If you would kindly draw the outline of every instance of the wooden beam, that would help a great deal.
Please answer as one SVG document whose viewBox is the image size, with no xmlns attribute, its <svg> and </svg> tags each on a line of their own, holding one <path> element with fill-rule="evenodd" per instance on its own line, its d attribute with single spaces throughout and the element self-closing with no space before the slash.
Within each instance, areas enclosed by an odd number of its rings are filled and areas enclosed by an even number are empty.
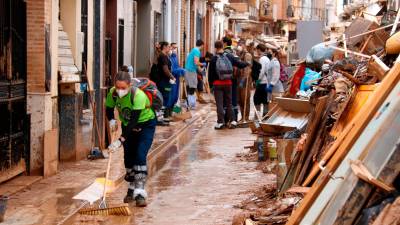
<svg viewBox="0 0 400 225">
<path fill-rule="evenodd" d="M 331 177 L 330 174 L 333 173 L 347 154 L 349 150 L 356 141 L 369 122 L 375 115 L 377 111 L 391 91 L 400 80 L 400 56 L 399 56 L 390 71 L 373 93 L 359 113 L 353 119 L 348 125 L 345 130 L 349 131 L 346 133 L 342 133 L 328 151 L 333 151 L 335 153 L 314 184 L 309 192 L 302 201 L 299 207 L 292 214 L 287 224 L 289 225 L 298 224 L 304 216 Z"/>
</svg>

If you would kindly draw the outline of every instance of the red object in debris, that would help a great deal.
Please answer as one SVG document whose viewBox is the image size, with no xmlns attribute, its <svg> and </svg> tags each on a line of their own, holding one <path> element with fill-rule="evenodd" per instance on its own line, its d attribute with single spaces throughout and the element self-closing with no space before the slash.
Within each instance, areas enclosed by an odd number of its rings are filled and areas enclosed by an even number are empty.
<svg viewBox="0 0 400 225">
<path fill-rule="evenodd" d="M 303 78 L 305 75 L 305 71 L 306 67 L 305 63 L 302 63 L 293 76 L 293 78 L 291 83 L 290 90 L 289 91 L 292 96 L 295 96 L 296 94 L 300 89 L 301 82 Z"/>
</svg>

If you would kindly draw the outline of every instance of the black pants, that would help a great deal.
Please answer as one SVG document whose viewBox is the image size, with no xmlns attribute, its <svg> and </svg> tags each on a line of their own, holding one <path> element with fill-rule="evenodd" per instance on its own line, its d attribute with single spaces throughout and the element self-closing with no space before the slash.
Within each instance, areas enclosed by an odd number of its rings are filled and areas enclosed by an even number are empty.
<svg viewBox="0 0 400 225">
<path fill-rule="evenodd" d="M 266 90 L 266 88 L 267 84 L 259 84 L 256 88 L 256 90 L 253 98 L 254 104 L 255 105 L 268 104 L 268 94 Z"/>
<path fill-rule="evenodd" d="M 127 138 L 123 145 L 124 147 L 124 161 L 125 167 L 130 169 L 136 166 L 147 166 L 147 154 L 151 147 L 154 137 L 157 121 L 154 119 L 144 123 L 141 127 L 141 131 L 137 132 L 133 132 L 131 136 Z"/>
<path fill-rule="evenodd" d="M 226 123 L 231 122 L 233 118 L 232 97 L 232 86 L 230 85 L 215 85 L 214 88 L 214 94 L 216 102 L 217 110 L 218 123 Z M 224 110 L 224 105 L 226 106 L 226 110 Z M 226 114 L 226 121 L 225 118 L 225 112 Z"/>
<path fill-rule="evenodd" d="M 238 105 L 238 90 L 237 79 L 235 78 L 233 79 L 232 80 L 232 102 L 233 114 L 233 118 L 231 118 L 235 121 L 239 120 L 238 119 L 239 108 Z"/>
</svg>

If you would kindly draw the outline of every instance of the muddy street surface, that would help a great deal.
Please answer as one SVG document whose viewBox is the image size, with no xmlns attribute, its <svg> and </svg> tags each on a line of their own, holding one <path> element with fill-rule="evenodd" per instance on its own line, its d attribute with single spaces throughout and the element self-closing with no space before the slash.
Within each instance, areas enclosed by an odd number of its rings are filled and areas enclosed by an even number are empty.
<svg viewBox="0 0 400 225">
<path fill-rule="evenodd" d="M 133 216 L 125 218 L 121 217 L 109 217 L 105 218 L 82 216 L 78 216 L 68 223 L 75 224 L 172 224 L 178 225 L 199 224 L 231 224 L 233 215 L 241 210 L 234 207 L 248 197 L 253 190 L 272 182 L 273 178 L 255 169 L 258 163 L 237 160 L 236 154 L 242 152 L 244 146 L 249 145 L 254 138 L 249 133 L 247 129 L 241 129 L 217 131 L 213 129 L 215 116 L 211 116 L 199 130 L 192 130 L 192 132 L 198 132 L 190 143 L 173 157 L 165 167 L 148 181 L 148 190 L 150 195 L 149 204 L 146 208 L 137 208 L 132 205 Z M 111 197 L 111 202 L 119 202 L 125 195 L 127 187 L 124 183 Z"/>
</svg>

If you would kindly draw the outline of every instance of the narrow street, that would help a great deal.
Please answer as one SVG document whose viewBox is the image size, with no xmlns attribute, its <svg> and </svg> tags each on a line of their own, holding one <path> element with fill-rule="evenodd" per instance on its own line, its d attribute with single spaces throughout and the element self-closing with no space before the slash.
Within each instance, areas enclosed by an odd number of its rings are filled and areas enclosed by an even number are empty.
<svg viewBox="0 0 400 225">
<path fill-rule="evenodd" d="M 197 132 L 194 139 L 176 155 L 170 159 L 167 165 L 147 182 L 150 198 L 147 208 L 137 208 L 132 206 L 133 216 L 128 218 L 120 217 L 94 217 L 77 215 L 69 220 L 64 224 L 172 224 L 176 225 L 199 224 L 231 224 L 233 216 L 241 210 L 234 207 L 249 196 L 252 191 L 260 187 L 274 182 L 274 176 L 265 174 L 255 169 L 258 163 L 239 160 L 236 155 L 244 151 L 243 147 L 250 144 L 255 138 L 245 129 L 240 129 L 217 131 L 213 128 L 215 117 L 214 111 L 207 120 L 202 121 L 203 125 L 199 130 L 195 129 L 190 132 Z M 111 195 L 110 204 L 117 203 L 122 200 L 126 192 L 126 185 L 124 184 Z"/>
</svg>

